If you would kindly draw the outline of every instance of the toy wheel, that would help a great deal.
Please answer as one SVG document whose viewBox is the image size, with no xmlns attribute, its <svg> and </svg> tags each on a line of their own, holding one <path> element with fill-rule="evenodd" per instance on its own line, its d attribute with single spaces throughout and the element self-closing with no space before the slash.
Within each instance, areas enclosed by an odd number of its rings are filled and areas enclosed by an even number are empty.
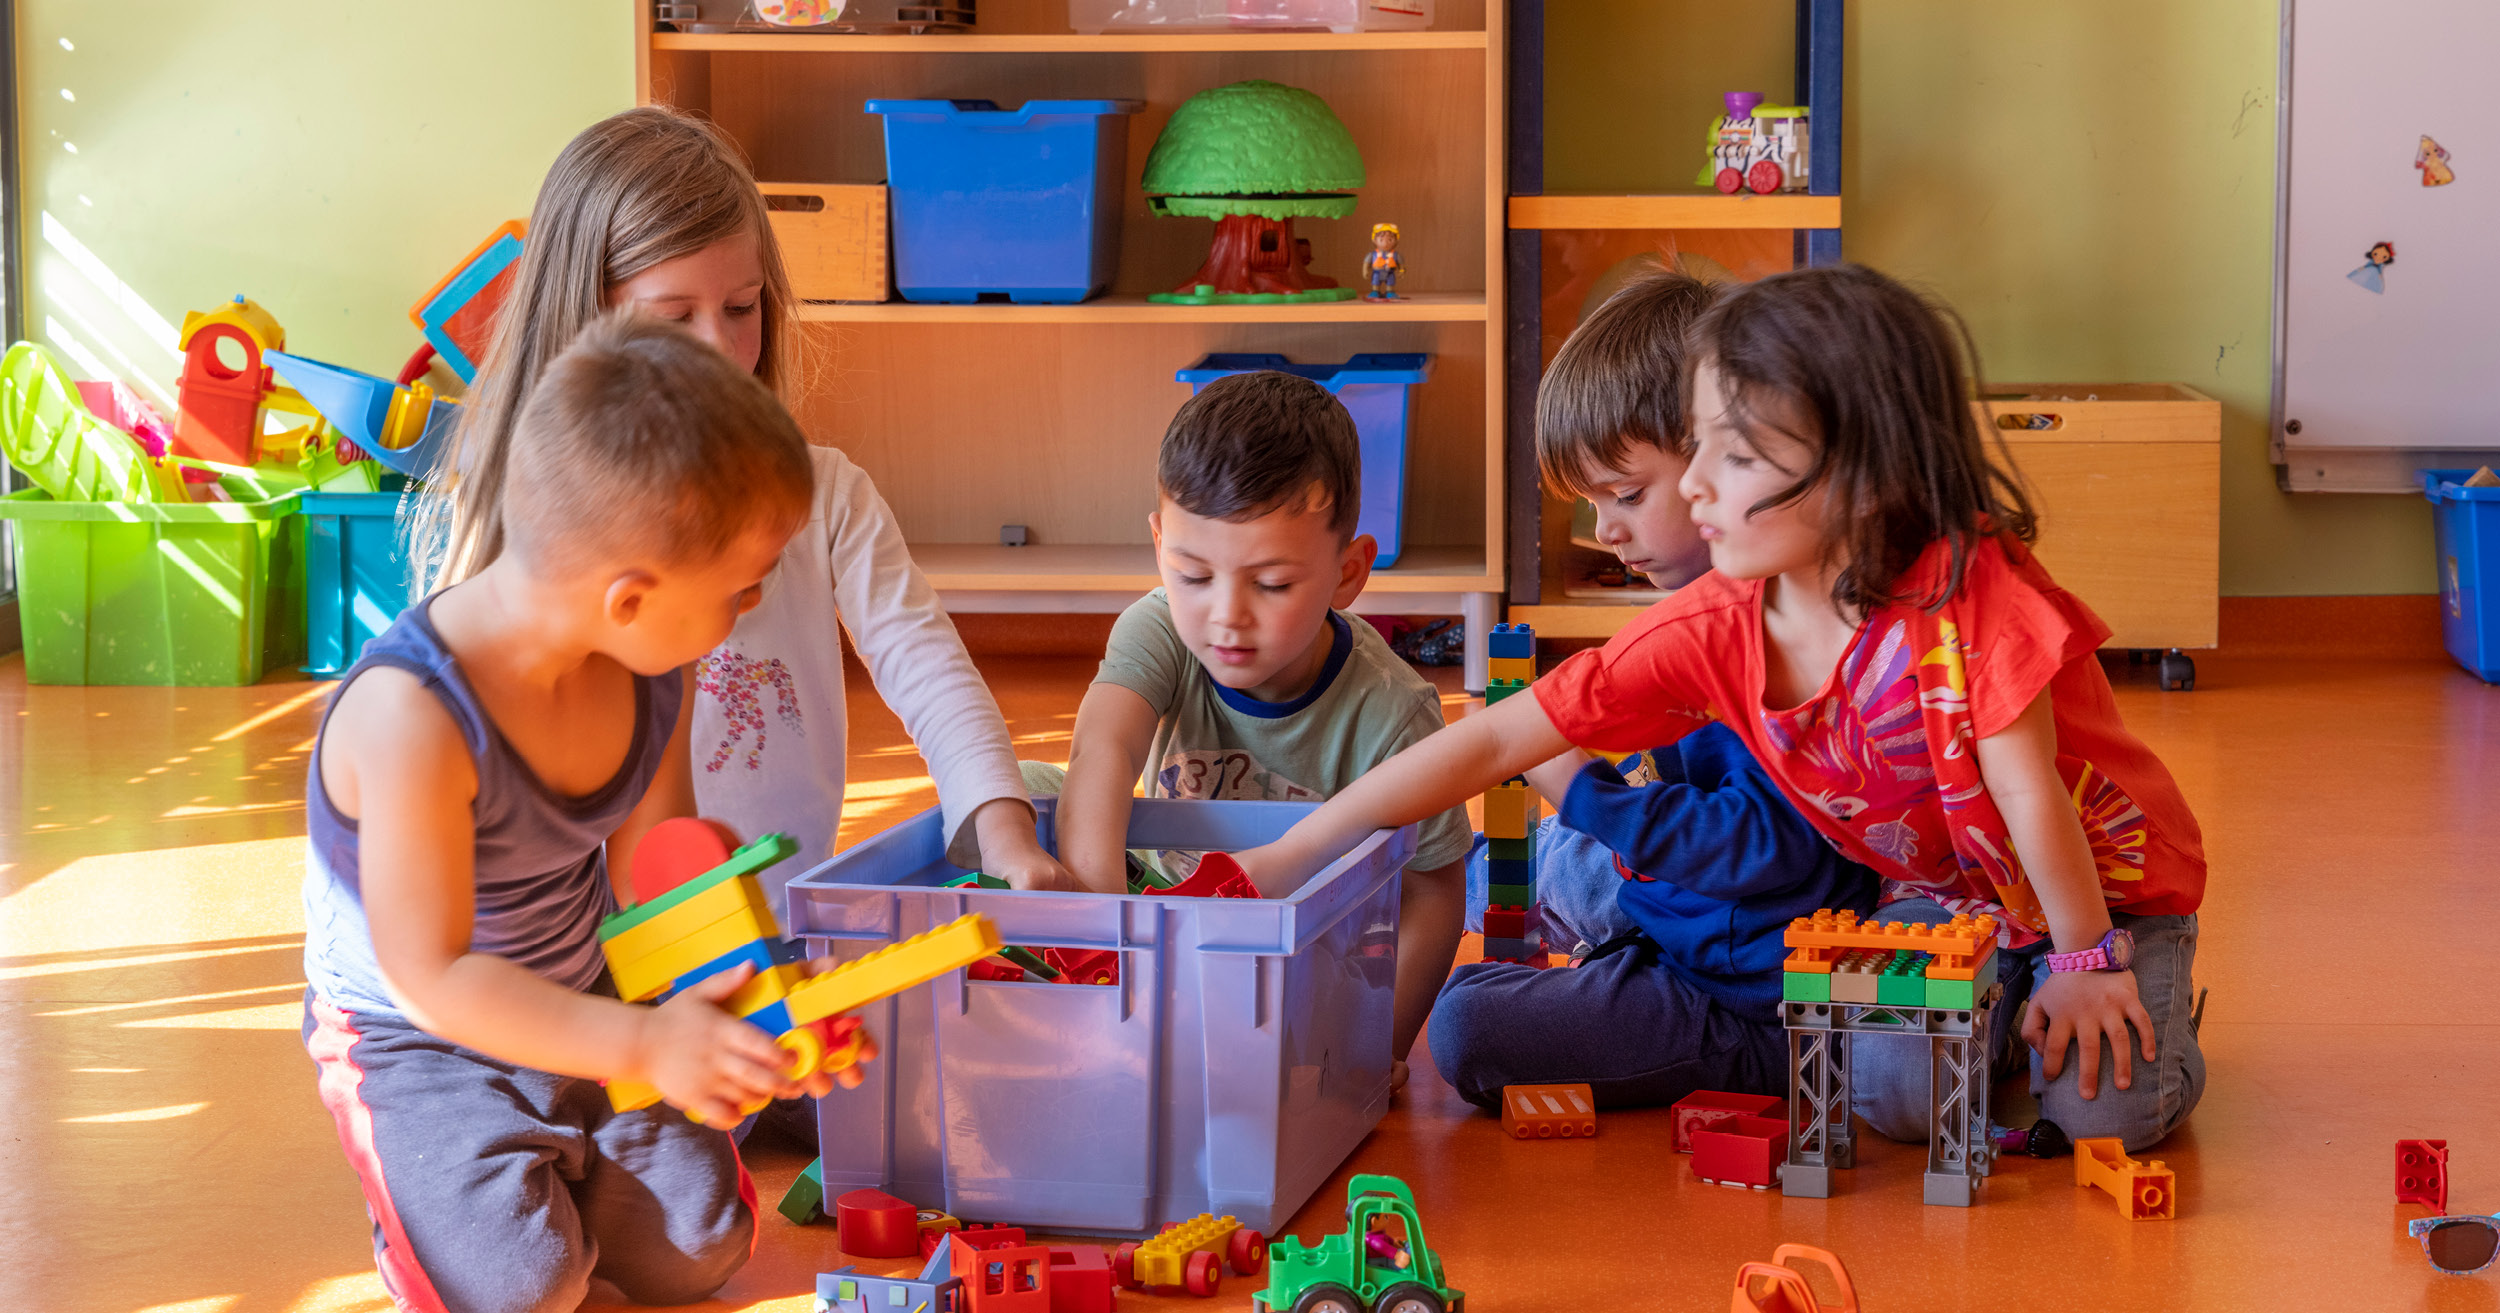
<svg viewBox="0 0 2500 1313">
<path fill-rule="evenodd" d="M 1132 1243 L 1121 1243 L 1112 1250 L 1109 1261 L 1115 1279 L 1119 1285 L 1132 1290 L 1141 1290 L 1145 1288 L 1135 1277 L 1134 1262 L 1138 1244 Z"/>
<path fill-rule="evenodd" d="M 1714 188 L 1722 194 L 1734 195 L 1745 187 L 1744 175 L 1738 170 L 1732 167 L 1721 167 L 1714 176 Z"/>
<path fill-rule="evenodd" d="M 1400 1283 L 1383 1292 L 1373 1307 L 1375 1313 L 1445 1313 L 1445 1301 L 1430 1287 L 1417 1283 Z"/>
<path fill-rule="evenodd" d="M 816 1073 L 823 1065 L 826 1055 L 822 1039 L 810 1028 L 802 1027 L 787 1031 L 776 1040 L 777 1045 L 794 1055 L 786 1072 L 789 1079 L 802 1080 Z"/>
<path fill-rule="evenodd" d="M 1212 1251 L 1201 1250 L 1189 1254 L 1184 1271 L 1184 1288 L 1189 1294 L 1200 1297 L 1212 1297 L 1217 1294 L 1221 1283 L 1222 1263 Z"/>
<path fill-rule="evenodd" d="M 1237 1274 L 1244 1277 L 1256 1277 L 1265 1263 L 1267 1241 L 1257 1230 L 1244 1227 L 1236 1230 L 1231 1236 L 1227 1246 L 1227 1256 L 1230 1267 Z"/>
<path fill-rule="evenodd" d="M 1784 181 L 1784 174 L 1778 163 L 1768 160 L 1756 161 L 1746 172 L 1745 183 L 1757 195 L 1767 195 L 1779 190 Z"/>
<path fill-rule="evenodd" d="M 1291 1313 L 1364 1313 L 1364 1306 L 1354 1293 L 1343 1286 L 1322 1282 L 1306 1289 L 1292 1306 Z"/>
</svg>

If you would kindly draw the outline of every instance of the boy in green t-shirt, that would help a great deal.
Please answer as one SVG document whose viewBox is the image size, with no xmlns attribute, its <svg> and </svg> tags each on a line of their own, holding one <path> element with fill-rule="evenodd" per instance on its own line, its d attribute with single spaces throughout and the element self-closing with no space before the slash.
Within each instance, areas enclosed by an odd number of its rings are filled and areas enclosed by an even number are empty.
<svg viewBox="0 0 2500 1313">
<path fill-rule="evenodd" d="M 1354 531 L 1361 502 L 1359 448 L 1351 417 L 1331 393 L 1307 380 L 1274 371 L 1223 377 L 1183 406 L 1166 432 L 1158 463 L 1158 509 L 1150 518 L 1163 585 L 1124 611 L 1078 714 L 1058 815 L 1059 856 L 1085 888 L 1126 893 L 1124 840 L 1135 784 L 1143 777 L 1150 797 L 1320 801 L 1443 725 L 1437 691 L 1394 655 L 1372 626 L 1340 613 L 1366 586 L 1377 545 Z M 1402 884 L 1393 1048 L 1398 1073 L 1451 966 L 1464 919 L 1463 863 L 1473 838 L 1462 807 L 1425 820 Z"/>
</svg>

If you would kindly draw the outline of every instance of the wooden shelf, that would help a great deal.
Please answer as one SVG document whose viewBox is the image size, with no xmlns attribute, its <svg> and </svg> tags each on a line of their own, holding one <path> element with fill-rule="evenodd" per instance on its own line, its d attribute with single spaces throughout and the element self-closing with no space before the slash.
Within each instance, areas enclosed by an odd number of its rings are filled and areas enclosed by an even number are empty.
<svg viewBox="0 0 2500 1313">
<path fill-rule="evenodd" d="M 1263 304 L 1184 305 L 1149 302 L 1142 297 L 1115 295 L 1069 305 L 861 303 L 806 303 L 798 310 L 802 321 L 832 323 L 918 323 L 1063 324 L 1198 323 L 1261 324 L 1395 322 L 1484 322 L 1488 303 L 1481 292 L 1418 293 L 1387 302 L 1352 301 Z"/>
<path fill-rule="evenodd" d="M 1841 198 L 1797 193 L 1721 195 L 1715 191 L 1642 195 L 1566 193 L 1511 197 L 1508 202 L 1509 226 L 1515 229 L 1829 229 L 1841 227 Z"/>
<path fill-rule="evenodd" d="M 1565 601 L 1552 604 L 1510 606 L 1507 612 L 1508 623 L 1530 625 L 1539 638 L 1609 639 L 1643 613 L 1648 607 L 1598 602 Z"/>
<path fill-rule="evenodd" d="M 1160 585 L 1151 544 L 1034 545 L 1018 548 L 984 544 L 920 543 L 911 545 L 912 555 L 933 586 L 942 591 L 1031 591 L 1144 592 Z M 1483 591 L 1498 587 L 1481 546 L 1407 546 L 1395 568 L 1374 572 L 1366 592 L 1424 592 Z"/>
<path fill-rule="evenodd" d="M 1210 31 L 1172 34 L 1125 32 L 1085 35 L 1067 33 L 875 35 L 817 35 L 798 33 L 654 33 L 650 43 L 653 50 L 753 53 L 872 54 L 893 53 L 983 53 L 1326 52 L 1446 50 L 1486 50 L 1489 45 L 1484 31 L 1367 32 L 1343 34 L 1327 32 L 1258 33 Z"/>
</svg>

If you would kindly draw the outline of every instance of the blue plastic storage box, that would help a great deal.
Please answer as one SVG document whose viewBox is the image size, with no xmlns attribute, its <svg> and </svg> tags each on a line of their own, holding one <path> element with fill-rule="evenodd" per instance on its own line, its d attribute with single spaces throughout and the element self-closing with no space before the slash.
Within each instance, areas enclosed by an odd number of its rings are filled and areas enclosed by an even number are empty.
<svg viewBox="0 0 2500 1313">
<path fill-rule="evenodd" d="M 1138 1235 L 1203 1212 L 1232 1215 L 1266 1235 L 1279 1231 L 1380 1121 L 1388 1105 L 1400 868 L 1414 853 L 1414 828 L 1376 832 L 1285 900 L 1207 899 L 936 887 L 962 870 L 947 863 L 941 814 L 933 809 L 825 862 L 788 885 L 786 925 L 815 951 L 850 958 L 973 911 L 992 917 L 1009 944 L 1119 951 L 1120 983 L 1110 986 L 972 980 L 961 970 L 861 1011 L 883 1052 L 858 1090 L 837 1090 L 817 1105 L 826 1196 L 870 1186 L 962 1218 L 1080 1233 Z M 1139 800 L 1126 837 L 1133 847 L 1232 851 L 1272 841 L 1313 808 L 1299 803 Z M 1038 799 L 1044 842 L 1055 846 L 1055 799 Z"/>
<path fill-rule="evenodd" d="M 1289 373 L 1315 381 L 1337 396 L 1354 420 L 1360 444 L 1362 499 L 1356 532 L 1371 535 L 1379 545 L 1375 568 L 1390 568 L 1402 551 L 1403 491 L 1412 386 L 1427 380 L 1431 359 L 1428 353 L 1369 353 L 1354 355 L 1341 365 L 1296 365 L 1277 353 L 1213 353 L 1177 373 L 1178 380 L 1192 384 L 1193 396 L 1211 382 L 1228 375 L 1266 370 Z"/>
<path fill-rule="evenodd" d="M 2463 667 L 2488 683 L 2500 683 L 2500 599 L 2492 591 L 2500 585 L 2500 487 L 2467 488 L 2461 485 L 2475 473 L 2471 469 L 2421 470 L 2424 490 L 2433 507 L 2437 565 L 2442 601 L 2443 638 L 2448 651 Z"/>
<path fill-rule="evenodd" d="M 906 301 L 960 303 L 990 300 L 1055 304 L 1078 303 L 1107 289 L 1116 273 L 1128 117 L 1144 106 L 1139 100 L 1028 101 L 1017 110 L 1002 110 L 988 100 L 869 100 L 865 111 L 883 116 L 897 291 Z"/>
<path fill-rule="evenodd" d="M 398 523 L 399 492 L 307 492 L 300 495 L 306 562 L 307 673 L 322 676 L 342 675 L 359 657 L 366 643 L 388 627 L 413 600 L 414 573 Z"/>
</svg>

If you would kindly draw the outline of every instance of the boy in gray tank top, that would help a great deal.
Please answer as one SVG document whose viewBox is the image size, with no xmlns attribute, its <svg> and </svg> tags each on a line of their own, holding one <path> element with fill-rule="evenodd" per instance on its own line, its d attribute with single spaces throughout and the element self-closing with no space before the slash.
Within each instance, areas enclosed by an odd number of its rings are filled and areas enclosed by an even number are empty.
<svg viewBox="0 0 2500 1313">
<path fill-rule="evenodd" d="M 348 1159 L 361 1178 L 384 1282 L 402 1309 L 511 1310 L 576 1306 L 597 1274 L 642 1303 L 701 1300 L 746 1260 L 755 1226 L 754 1192 L 726 1132 L 740 1104 L 799 1093 L 770 1038 L 718 1006 L 754 969 L 728 971 L 653 1009 L 625 1006 L 610 991 L 595 928 L 628 880 L 625 857 L 652 824 L 692 812 L 680 669 L 717 645 L 748 607 L 808 505 L 811 469 L 798 429 L 761 384 L 678 328 L 612 316 L 589 327 L 545 372 L 503 451 L 462 451 L 462 496 L 500 498 L 507 530 L 466 577 L 421 602 L 370 644 L 333 699 L 309 767 L 305 1040 Z M 607 1078 L 649 1082 L 675 1105 L 617 1114 L 600 1086 Z"/>
</svg>

